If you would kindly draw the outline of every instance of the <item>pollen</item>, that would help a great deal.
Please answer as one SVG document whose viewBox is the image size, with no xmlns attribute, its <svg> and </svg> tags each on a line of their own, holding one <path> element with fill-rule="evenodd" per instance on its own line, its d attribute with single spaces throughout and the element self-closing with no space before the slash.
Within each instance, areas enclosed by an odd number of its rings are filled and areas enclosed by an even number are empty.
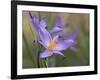
<svg viewBox="0 0 100 80">
<path fill-rule="evenodd" d="M 48 49 L 48 50 L 52 51 L 53 50 L 57 47 L 56 42 L 53 41 L 49 44 Z"/>
</svg>

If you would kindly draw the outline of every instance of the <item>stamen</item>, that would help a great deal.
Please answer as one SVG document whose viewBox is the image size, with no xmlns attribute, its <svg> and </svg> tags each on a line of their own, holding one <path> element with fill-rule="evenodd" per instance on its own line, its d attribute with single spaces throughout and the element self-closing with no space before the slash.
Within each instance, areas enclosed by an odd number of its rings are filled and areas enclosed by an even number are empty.
<svg viewBox="0 0 100 80">
<path fill-rule="evenodd" d="M 52 51 L 53 50 L 57 47 L 56 42 L 53 41 L 49 44 L 48 49 L 48 50 Z"/>
</svg>

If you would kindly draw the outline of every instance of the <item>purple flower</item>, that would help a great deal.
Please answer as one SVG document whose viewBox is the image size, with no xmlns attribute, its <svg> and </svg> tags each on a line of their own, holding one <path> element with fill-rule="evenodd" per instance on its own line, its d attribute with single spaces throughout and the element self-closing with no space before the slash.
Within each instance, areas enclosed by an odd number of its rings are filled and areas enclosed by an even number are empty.
<svg viewBox="0 0 100 80">
<path fill-rule="evenodd" d="M 63 33 L 63 28 L 64 30 L 62 23 L 61 22 L 61 18 L 59 17 L 57 17 L 55 27 L 50 31 L 51 32 L 47 31 L 46 26 L 47 26 L 46 21 L 44 17 L 43 16 L 39 22 L 39 20 L 36 16 L 32 16 L 29 12 L 30 16 L 30 17 L 32 21 L 32 22 L 37 33 L 39 38 L 39 40 L 38 40 L 41 45 L 45 48 L 45 51 L 41 52 L 40 54 L 40 58 L 46 58 L 52 56 L 54 54 L 58 54 L 62 56 L 64 56 L 64 55 L 61 51 L 65 50 L 69 48 L 70 48 L 74 47 L 72 46 L 76 44 L 75 37 L 76 39 L 77 33 L 78 31 L 72 33 L 68 38 L 64 38 L 60 35 L 58 34 L 53 37 L 52 37 L 51 33 L 52 34 L 56 32 L 62 31 Z"/>
<path fill-rule="evenodd" d="M 60 54 L 58 55 L 64 56 L 62 52 L 61 54 L 61 51 L 65 50 L 71 47 L 75 44 L 75 41 L 72 39 L 71 38 L 67 39 L 61 39 L 59 35 L 56 35 L 56 36 L 52 38 L 50 34 L 45 28 L 41 28 L 41 32 L 40 33 L 42 34 L 39 34 L 40 38 L 40 39 L 39 43 L 44 46 L 46 50 L 40 53 L 40 58 L 44 58 L 52 56 L 54 54 Z"/>
</svg>

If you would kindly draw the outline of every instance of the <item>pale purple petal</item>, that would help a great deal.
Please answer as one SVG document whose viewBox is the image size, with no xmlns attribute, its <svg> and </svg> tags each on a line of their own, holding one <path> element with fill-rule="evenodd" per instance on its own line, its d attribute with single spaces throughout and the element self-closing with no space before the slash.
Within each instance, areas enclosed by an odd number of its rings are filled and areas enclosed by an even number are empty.
<svg viewBox="0 0 100 80">
<path fill-rule="evenodd" d="M 40 53 L 40 58 L 44 58 L 49 57 L 53 55 L 53 54 L 54 53 L 47 50 L 43 51 L 45 52 Z"/>
<path fill-rule="evenodd" d="M 55 27 L 51 30 L 50 31 L 51 34 L 54 33 L 58 32 L 63 30 L 64 29 L 57 27 Z"/>
<path fill-rule="evenodd" d="M 47 26 L 46 21 L 44 17 L 43 16 L 40 22 L 40 27 L 45 28 Z"/>
<path fill-rule="evenodd" d="M 37 32 L 38 32 L 39 26 L 39 21 L 37 17 L 36 16 L 32 16 L 32 22 L 36 31 Z"/>
<path fill-rule="evenodd" d="M 72 33 L 71 34 L 69 38 L 66 38 L 64 39 L 60 37 L 62 36 L 58 37 L 58 39 L 57 46 L 55 50 L 59 50 L 60 51 L 65 50 L 72 47 L 76 44 L 75 39 L 79 31 L 79 29 L 74 32 Z M 74 48 L 74 50 L 75 50 L 75 49 Z"/>
<path fill-rule="evenodd" d="M 54 26 L 61 28 L 63 27 L 61 26 L 63 26 L 61 21 L 61 17 L 57 16 L 56 19 L 56 25 Z"/>
<path fill-rule="evenodd" d="M 69 39 L 71 39 L 75 40 L 77 35 L 78 35 L 78 34 L 80 30 L 78 28 L 76 31 L 71 33 Z"/>
<path fill-rule="evenodd" d="M 64 57 L 64 54 L 59 51 L 53 51 L 54 54 L 58 54 Z"/>
<path fill-rule="evenodd" d="M 40 28 L 39 33 L 40 40 L 47 46 L 48 46 L 52 39 L 50 33 L 44 28 Z"/>
<path fill-rule="evenodd" d="M 54 36 L 53 41 L 58 42 L 58 38 L 60 41 L 59 35 L 55 35 L 57 36 Z"/>
<path fill-rule="evenodd" d="M 58 41 L 57 46 L 55 50 L 59 50 L 60 51 L 65 50 L 73 46 L 75 42 L 75 41 L 70 39 L 68 40 L 64 40 Z"/>
<path fill-rule="evenodd" d="M 63 30 L 63 26 L 61 22 L 61 18 L 58 16 L 57 15 L 55 27 L 51 30 L 50 29 L 50 33 L 55 33 Z"/>
</svg>

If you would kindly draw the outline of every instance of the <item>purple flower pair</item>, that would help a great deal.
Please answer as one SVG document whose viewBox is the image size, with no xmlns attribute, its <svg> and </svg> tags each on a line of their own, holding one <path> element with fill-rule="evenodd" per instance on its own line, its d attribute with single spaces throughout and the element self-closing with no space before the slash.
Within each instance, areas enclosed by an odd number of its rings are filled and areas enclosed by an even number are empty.
<svg viewBox="0 0 100 80">
<path fill-rule="evenodd" d="M 44 51 L 40 53 L 40 58 L 46 58 L 52 56 L 54 54 L 58 54 L 62 56 L 64 56 L 64 55 L 61 51 L 69 49 L 68 48 L 72 49 L 75 44 L 76 44 L 75 39 L 79 31 L 80 30 L 76 30 L 76 31 L 71 33 L 69 37 L 65 38 L 64 39 L 62 34 L 57 34 L 58 32 L 63 33 L 64 31 L 64 25 L 62 25 L 61 20 L 61 18 L 59 17 L 56 18 L 56 23 L 53 29 L 49 31 L 46 29 L 47 25 L 46 21 L 44 17 L 43 16 L 39 22 L 39 19 L 35 16 L 31 16 L 31 15 L 29 12 L 32 22 L 33 26 L 34 24 L 34 29 L 35 29 L 37 34 L 39 38 L 38 41 L 45 49 Z M 55 34 L 56 32 L 56 35 L 52 37 L 52 34 Z"/>
</svg>

